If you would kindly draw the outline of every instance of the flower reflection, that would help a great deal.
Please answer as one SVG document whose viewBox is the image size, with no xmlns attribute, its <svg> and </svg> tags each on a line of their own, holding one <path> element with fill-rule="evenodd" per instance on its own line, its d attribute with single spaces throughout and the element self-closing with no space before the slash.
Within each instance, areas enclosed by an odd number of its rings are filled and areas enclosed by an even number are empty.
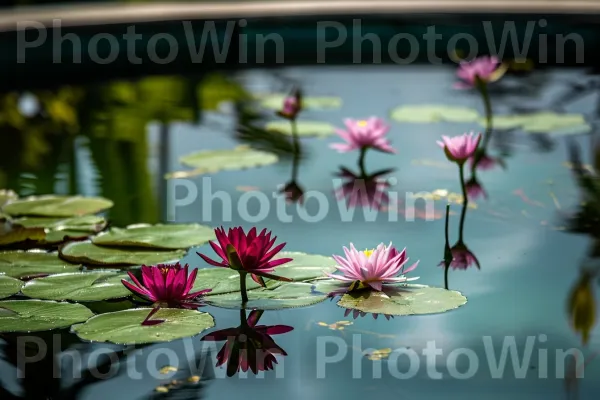
<svg viewBox="0 0 600 400">
<path fill-rule="evenodd" d="M 390 186 L 389 182 L 382 176 L 393 171 L 393 169 L 386 169 L 369 175 L 363 174 L 356 174 L 343 166 L 336 175 L 342 178 L 342 185 L 335 190 L 336 200 L 345 200 L 349 208 L 362 207 L 368 207 L 379 211 L 389 204 L 389 197 L 386 192 Z"/>
<path fill-rule="evenodd" d="M 276 355 L 287 356 L 285 350 L 276 344 L 271 336 L 290 332 L 295 328 L 284 325 L 256 325 L 264 312 L 263 310 L 252 310 L 246 319 L 246 310 L 242 309 L 240 313 L 240 327 L 225 329 L 213 332 L 203 337 L 202 341 L 227 341 L 217 355 L 217 367 L 226 364 L 227 376 L 231 377 L 240 371 L 246 372 L 250 369 L 255 375 L 260 371 L 273 370 L 277 362 Z"/>
<path fill-rule="evenodd" d="M 480 270 L 480 264 L 476 256 L 469 250 L 465 244 L 461 242 L 457 242 L 450 250 L 451 251 L 452 259 L 449 266 L 455 269 L 465 270 L 475 265 Z M 438 265 L 445 265 L 444 260 Z"/>
<path fill-rule="evenodd" d="M 303 204 L 303 200 L 304 190 L 295 180 L 292 180 L 283 187 L 280 192 L 284 195 L 287 202 L 292 203 L 296 203 Z"/>
<path fill-rule="evenodd" d="M 383 314 L 371 313 L 363 312 L 358 310 L 350 309 L 346 309 L 344 314 L 344 318 L 350 315 L 352 315 L 353 319 L 357 319 L 360 317 L 364 317 L 369 314 L 371 314 L 374 319 L 378 319 L 379 315 L 383 315 L 386 319 L 387 321 L 395 317 L 393 315 Z"/>
<path fill-rule="evenodd" d="M 483 187 L 477 179 L 475 175 L 474 175 L 465 183 L 467 195 L 470 200 L 476 200 L 480 198 L 486 198 L 488 197 L 487 193 Z"/>
</svg>

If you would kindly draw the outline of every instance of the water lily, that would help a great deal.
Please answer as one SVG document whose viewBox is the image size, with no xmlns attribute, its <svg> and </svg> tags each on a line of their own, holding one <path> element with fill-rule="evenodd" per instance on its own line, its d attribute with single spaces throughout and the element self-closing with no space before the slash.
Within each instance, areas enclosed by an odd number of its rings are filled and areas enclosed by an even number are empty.
<svg viewBox="0 0 600 400">
<path fill-rule="evenodd" d="M 155 266 L 141 266 L 142 282 L 141 284 L 132 272 L 128 272 L 129 277 L 133 282 L 133 284 L 125 280 L 122 280 L 123 285 L 133 293 L 140 296 L 146 300 L 153 303 L 154 309 L 142 323 L 144 325 L 155 325 L 164 322 L 163 320 L 149 320 L 161 307 L 172 308 L 196 308 L 202 305 L 199 298 L 213 289 L 207 289 L 191 292 L 195 282 L 197 273 L 197 268 L 193 269 L 191 274 L 188 275 L 188 264 L 182 267 L 179 262 L 174 264 L 159 264 Z"/>
<path fill-rule="evenodd" d="M 291 332 L 294 328 L 290 326 L 280 325 L 266 326 L 257 324 L 263 313 L 263 310 L 253 310 L 245 319 L 245 310 L 241 310 L 241 325 L 236 328 L 225 329 L 213 332 L 203 337 L 201 341 L 227 341 L 217 355 L 217 366 L 221 366 L 227 363 L 227 375 L 230 377 L 240 370 L 244 372 L 250 370 L 255 374 L 259 371 L 272 370 L 277 362 L 276 355 L 286 356 L 287 354 L 284 349 L 277 345 L 271 336 Z"/>
<path fill-rule="evenodd" d="M 458 163 L 459 165 L 463 165 L 466 161 L 474 155 L 477 149 L 482 136 L 479 132 L 476 136 L 474 132 L 465 133 L 465 134 L 452 137 L 442 136 L 442 141 L 437 141 L 437 144 L 444 149 L 445 154 L 450 161 Z"/>
<path fill-rule="evenodd" d="M 386 136 L 390 128 L 383 119 L 376 117 L 371 117 L 366 120 L 345 119 L 344 123 L 347 129 L 336 129 L 336 133 L 346 142 L 331 144 L 330 147 L 341 153 L 350 152 L 356 150 L 365 150 L 371 148 L 382 152 L 391 153 L 396 153 L 396 149 L 392 148 Z"/>
<path fill-rule="evenodd" d="M 419 278 L 407 278 L 404 274 L 413 270 L 417 267 L 418 262 L 406 268 L 404 267 L 408 260 L 405 249 L 399 252 L 391 243 L 387 246 L 382 243 L 378 245 L 376 249 L 363 251 L 358 251 L 351 242 L 350 249 L 343 247 L 346 258 L 336 255 L 332 255 L 337 264 L 337 269 L 343 275 L 327 273 L 329 277 L 345 282 L 350 283 L 350 290 L 368 287 L 381 292 L 384 284 L 406 282 Z"/>
<path fill-rule="evenodd" d="M 369 207 L 375 210 L 382 210 L 389 202 L 389 197 L 386 192 L 390 186 L 386 179 L 380 177 L 392 171 L 388 169 L 380 171 L 367 176 L 362 176 L 354 173 L 348 169 L 342 167 L 340 171 L 337 175 L 343 179 L 342 185 L 335 190 L 336 200 L 345 200 L 349 208 L 360 207 Z"/>
<path fill-rule="evenodd" d="M 483 187 L 476 178 L 477 177 L 473 176 L 467 181 L 465 185 L 468 198 L 472 200 L 476 200 L 482 197 L 487 199 L 487 193 Z"/>
<path fill-rule="evenodd" d="M 290 262 L 292 258 L 285 258 L 273 259 L 285 247 L 286 242 L 273 247 L 277 237 L 271 238 L 271 233 L 264 229 L 257 235 L 257 229 L 253 228 L 246 234 L 242 227 L 229 228 L 226 234 L 224 227 L 215 229 L 215 233 L 218 243 L 210 240 L 209 244 L 222 261 L 216 261 L 200 253 L 196 253 L 210 265 L 232 269 L 240 273 L 240 281 L 242 292 L 242 301 L 247 302 L 245 282 L 246 275 L 250 274 L 253 280 L 262 286 L 267 287 L 262 277 L 282 281 L 291 281 L 291 279 L 270 274 L 278 266 Z"/>
<path fill-rule="evenodd" d="M 457 72 L 457 76 L 461 81 L 456 83 L 454 86 L 459 89 L 466 89 L 476 87 L 482 84 L 498 81 L 502 77 L 506 71 L 506 68 L 502 65 L 497 57 L 493 56 L 482 56 L 469 61 L 462 61 L 459 66 Z"/>
<path fill-rule="evenodd" d="M 283 106 L 281 110 L 277 111 L 277 115 L 290 120 L 295 120 L 298 115 L 302 109 L 302 96 L 300 90 L 296 89 L 288 96 L 284 100 Z"/>
</svg>

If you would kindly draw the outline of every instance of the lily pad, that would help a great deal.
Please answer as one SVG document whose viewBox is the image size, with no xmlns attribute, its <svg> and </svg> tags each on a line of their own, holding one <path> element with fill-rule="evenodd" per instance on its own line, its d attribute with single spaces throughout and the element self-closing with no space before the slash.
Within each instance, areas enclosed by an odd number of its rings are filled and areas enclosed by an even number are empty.
<svg viewBox="0 0 600 400">
<path fill-rule="evenodd" d="M 37 276 L 79 271 L 82 265 L 72 264 L 60 259 L 57 252 L 51 253 L 40 251 L 6 251 L 0 253 L 0 272 L 8 276 L 21 279 Z"/>
<path fill-rule="evenodd" d="M 306 109 L 324 110 L 331 109 L 339 109 L 342 105 L 342 99 L 338 97 L 302 97 L 302 106 Z M 260 106 L 264 108 L 276 110 L 282 109 L 285 99 L 289 95 L 283 94 L 263 94 L 255 96 L 260 102 Z"/>
<path fill-rule="evenodd" d="M 136 225 L 124 229 L 120 228 L 112 228 L 108 232 L 102 233 L 92 239 L 92 242 L 97 245 L 110 246 L 143 247 L 162 249 L 184 249 L 204 244 L 215 238 L 214 230 L 210 227 L 197 224 L 172 224 L 168 225 L 158 224 L 156 225 Z"/>
<path fill-rule="evenodd" d="M 106 342 L 124 345 L 143 344 L 163 342 L 167 342 L 196 335 L 214 326 L 214 319 L 210 314 L 194 310 L 176 309 L 161 309 L 151 318 L 157 320 L 166 320 L 162 323 L 150 326 L 141 325 L 152 310 L 148 308 L 140 308 L 108 313 L 95 316 L 84 323 L 72 326 L 72 330 L 80 339 L 96 342 Z"/>
<path fill-rule="evenodd" d="M 326 122 L 314 121 L 297 121 L 296 124 L 298 136 L 317 136 L 322 137 L 331 135 L 335 133 L 335 126 Z M 292 136 L 292 130 L 290 122 L 285 120 L 279 120 L 267 123 L 265 127 L 266 131 L 276 132 Z"/>
<path fill-rule="evenodd" d="M 27 217 L 15 219 L 12 221 L 13 225 L 18 225 L 27 228 L 41 228 L 57 230 L 86 231 L 84 232 L 100 232 L 106 225 L 106 220 L 104 217 L 93 215 L 87 215 L 70 218 L 54 218 L 32 217 Z"/>
<path fill-rule="evenodd" d="M 247 292 L 248 296 L 248 302 L 244 305 L 242 304 L 241 293 L 237 292 L 210 296 L 205 297 L 207 304 L 218 307 L 232 309 L 237 309 L 244 308 L 249 309 L 274 310 L 304 307 L 318 304 L 326 299 L 328 295 L 315 291 L 315 285 L 308 283 L 297 283 L 285 283 L 273 289 L 271 288 L 251 290 Z"/>
<path fill-rule="evenodd" d="M 68 240 L 84 240 L 88 238 L 93 235 L 93 232 L 80 231 L 74 230 L 52 230 L 47 232 L 42 242 L 46 244 L 57 244 L 62 243 Z"/>
<path fill-rule="evenodd" d="M 0 302 L 0 332 L 24 332 L 47 331 L 71 326 L 73 324 L 88 320 L 93 314 L 89 309 L 80 304 L 38 300 L 9 300 Z"/>
<path fill-rule="evenodd" d="M 390 288 L 384 292 L 380 292 L 368 290 L 363 290 L 348 294 L 343 295 L 337 304 L 341 307 L 368 313 L 392 315 L 396 316 L 417 315 L 440 313 L 446 312 L 466 304 L 467 299 L 459 292 L 436 287 L 432 287 L 423 285 L 409 284 L 404 286 L 397 286 Z"/>
<path fill-rule="evenodd" d="M 1 189 L 0 192 L 0 207 L 3 207 L 7 202 L 12 201 L 18 199 L 18 195 L 13 191 L 11 190 Z"/>
<path fill-rule="evenodd" d="M 164 251 L 153 249 L 132 249 L 123 247 L 119 248 L 100 246 L 95 245 L 89 241 L 84 241 L 80 242 L 71 242 L 62 247 L 59 252 L 61 258 L 71 262 L 98 265 L 152 265 L 180 260 L 185 254 L 187 250 L 180 250 Z"/>
<path fill-rule="evenodd" d="M 14 226 L 9 222 L 5 222 L 0 230 L 0 246 L 8 246 L 30 241 L 36 242 L 44 240 L 46 234 L 44 228 L 26 228 L 19 226 Z"/>
<path fill-rule="evenodd" d="M 112 201 L 104 198 L 98 197 L 68 196 L 48 195 L 42 196 L 33 196 L 13 201 L 5 205 L 1 211 L 12 216 L 62 217 L 71 217 L 92 214 L 111 208 L 114 205 Z"/>
<path fill-rule="evenodd" d="M 480 116 L 477 110 L 466 107 L 442 105 L 408 105 L 406 106 L 401 106 L 392 110 L 391 114 L 391 118 L 400 122 L 416 123 L 449 122 L 476 122 Z"/>
<path fill-rule="evenodd" d="M 23 286 L 23 282 L 17 279 L 4 275 L 0 275 L 0 299 L 9 297 L 20 292 L 20 291 Z"/>
<path fill-rule="evenodd" d="M 225 149 L 201 151 L 184 156 L 180 158 L 181 164 L 195 169 L 191 171 L 183 171 L 167 174 L 165 178 L 177 178 L 188 177 L 202 174 L 213 173 L 221 171 L 237 170 L 264 166 L 276 163 L 279 159 L 276 154 L 254 149 L 247 146 L 239 146 L 233 149 Z"/>
<path fill-rule="evenodd" d="M 581 114 L 563 114 L 543 111 L 536 113 L 508 115 L 494 115 L 493 122 L 494 129 L 504 130 L 513 129 L 521 129 L 526 132 L 531 133 L 545 133 L 559 135 L 581 134 L 591 132 L 591 126 L 586 122 L 585 117 Z M 479 119 L 479 125 L 486 126 L 485 119 Z"/>
<path fill-rule="evenodd" d="M 121 279 L 128 279 L 126 274 L 107 272 L 80 272 L 55 275 L 34 279 L 26 283 L 22 291 L 23 295 L 33 298 L 48 300 L 68 300 L 78 302 L 86 302 L 99 301 L 118 298 L 124 298 L 130 295 L 130 291 L 122 284 Z"/>
<path fill-rule="evenodd" d="M 306 281 L 324 276 L 324 271 L 329 272 L 335 271 L 336 264 L 333 258 L 320 255 L 307 254 L 298 252 L 281 252 L 275 259 L 286 258 L 293 258 L 292 262 L 276 267 L 274 274 L 280 276 L 292 279 L 297 282 Z M 238 273 L 228 268 L 211 267 L 199 270 L 193 290 L 195 291 L 210 288 L 213 290 L 206 295 L 208 296 L 236 292 L 240 292 L 240 279 Z M 253 290 L 261 287 L 249 277 L 246 277 L 247 290 Z M 284 282 L 265 279 L 269 288 L 274 288 L 283 284 Z"/>
</svg>

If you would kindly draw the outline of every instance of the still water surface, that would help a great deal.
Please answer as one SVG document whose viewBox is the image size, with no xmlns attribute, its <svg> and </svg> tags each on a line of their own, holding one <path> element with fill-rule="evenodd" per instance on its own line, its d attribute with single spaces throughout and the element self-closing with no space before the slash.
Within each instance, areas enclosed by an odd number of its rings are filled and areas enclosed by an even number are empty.
<svg viewBox="0 0 600 400">
<path fill-rule="evenodd" d="M 291 325 L 294 331 L 273 337 L 288 354 L 274 369 L 258 376 L 241 374 L 228 379 L 220 369 L 207 368 L 197 389 L 153 395 L 154 388 L 170 380 L 149 371 L 170 364 L 165 355 L 150 361 L 146 356 L 152 348 L 172 349 L 178 357 L 181 369 L 174 379 L 184 379 L 192 373 L 187 363 L 214 365 L 216 353 L 200 356 L 201 347 L 198 338 L 153 346 L 115 367 L 115 377 L 88 386 L 74 394 L 60 394 L 49 385 L 47 368 L 19 383 L 12 367 L 0 362 L 1 384 L 16 395 L 37 392 L 38 398 L 117 399 L 170 398 L 197 399 L 229 399 L 242 396 L 252 399 L 363 399 L 373 395 L 398 399 L 471 399 L 486 397 L 496 399 L 566 398 L 565 380 L 557 376 L 555 350 L 581 349 L 587 357 L 600 349 L 600 335 L 595 330 L 586 348 L 570 327 L 566 309 L 568 294 L 579 278 L 580 265 L 588 259 L 593 242 L 590 237 L 566 232 L 564 216 L 575 211 L 581 199 L 571 170 L 563 164 L 568 160 L 567 138 L 580 142 L 587 163 L 590 134 L 566 137 L 516 132 L 495 132 L 490 151 L 503 157 L 506 167 L 477 173 L 489 196 L 467 211 L 463 240 L 480 261 L 481 269 L 450 270 L 450 287 L 468 297 L 468 304 L 446 314 L 375 319 L 370 315 L 354 319 L 331 301 L 307 308 L 265 312 L 259 323 Z M 320 222 L 309 222 L 298 213 L 296 204 L 285 207 L 292 220 L 283 221 L 277 211 L 278 187 L 290 180 L 291 165 L 288 159 L 272 166 L 185 178 L 198 188 L 198 199 L 189 205 L 173 207 L 172 198 L 186 196 L 182 184 L 165 184 L 163 174 L 184 169 L 177 158 L 197 150 L 233 148 L 241 143 L 233 136 L 236 115 L 231 107 L 194 113 L 223 88 L 206 83 L 204 104 L 190 103 L 186 88 L 195 86 L 197 78 L 148 78 L 151 98 L 139 98 L 131 104 L 126 86 L 110 83 L 82 88 L 87 103 L 75 106 L 78 122 L 67 136 L 61 127 L 39 140 L 10 139 L 3 146 L 2 180 L 21 195 L 56 192 L 106 196 L 116 202 L 108 216 L 115 225 L 160 221 L 195 222 L 216 226 L 267 227 L 287 243 L 286 250 L 328 255 L 340 253 L 351 241 L 359 248 L 371 248 L 384 241 L 406 248 L 412 261 L 420 260 L 418 283 L 443 286 L 443 269 L 438 266 L 444 251 L 444 198 L 434 201 L 435 217 L 424 221 L 424 203 L 417 202 L 416 219 L 408 222 L 402 213 L 380 212 L 374 222 L 359 209 L 350 220 L 340 215 L 341 205 L 335 200 L 333 175 L 341 165 L 355 170 L 357 154 L 337 154 L 328 145 L 340 140 L 335 136 L 301 139 L 306 159 L 300 164 L 298 181 L 306 190 L 324 193 L 329 208 Z M 340 96 L 343 106 L 332 110 L 305 110 L 300 120 L 318 120 L 341 127 L 344 117 L 365 118 L 373 115 L 389 118 L 390 109 L 402 105 L 429 104 L 463 105 L 484 112 L 477 94 L 453 90 L 454 70 L 450 67 L 359 67 L 303 68 L 244 72 L 234 78 L 253 93 L 286 92 L 294 83 L 301 86 L 306 96 Z M 435 143 L 441 135 L 455 135 L 481 128 L 470 123 L 409 124 L 392 121 L 389 137 L 399 154 L 368 153 L 366 163 L 369 171 L 394 168 L 391 191 L 404 201 L 406 192 L 460 192 L 458 172 Z M 548 70 L 520 77 L 508 77 L 491 94 L 495 113 L 551 109 L 573 83 L 594 80 L 579 70 Z M 521 356 L 527 348 L 533 352 L 518 379 L 509 359 L 501 377 L 490 373 L 491 349 L 498 359 L 501 346 L 515 339 Z M 249 189 L 263 192 L 269 199 L 267 217 L 256 223 L 249 222 L 237 205 Z M 585 378 L 579 381 L 579 399 L 594 399 L 599 391 L 600 360 L 586 365 Z M 559 104 L 565 112 L 581 113 L 594 123 L 597 97 L 593 95 Z M 360 350 L 383 349 L 414 349 L 420 358 L 411 360 L 403 354 L 396 361 L 367 359 Z M 218 329 L 239 326 L 239 311 L 210 308 Z M 439 350 L 436 373 L 421 352 L 431 340 Z M 450 221 L 450 242 L 456 241 L 461 205 L 453 203 Z M 203 195 L 221 190 L 231 197 L 232 210 L 216 199 L 209 205 Z M 195 251 L 211 251 L 209 246 L 191 250 L 183 261 L 200 268 L 206 267 Z M 324 365 L 323 358 L 347 350 L 345 358 Z M 470 349 L 472 354 L 453 359 L 448 355 L 455 349 Z M 335 331 L 323 325 L 345 320 L 353 323 Z M 251 200 L 247 209 L 250 216 L 259 214 L 259 201 Z M 319 211 L 316 199 L 304 204 L 311 216 Z M 70 385 L 71 368 L 66 361 L 63 385 Z M 88 352 L 107 346 L 80 344 L 81 351 Z M 455 369 L 464 374 L 473 369 L 467 380 L 450 376 Z M 349 348 L 331 343 L 321 349 L 325 340 L 348 343 Z M 525 348 L 526 338 L 535 339 L 535 347 Z M 401 204 L 399 210 L 411 213 L 410 205 Z M 491 337 L 492 345 L 487 350 L 483 337 Z M 547 349 L 547 361 L 539 356 Z"/>
</svg>

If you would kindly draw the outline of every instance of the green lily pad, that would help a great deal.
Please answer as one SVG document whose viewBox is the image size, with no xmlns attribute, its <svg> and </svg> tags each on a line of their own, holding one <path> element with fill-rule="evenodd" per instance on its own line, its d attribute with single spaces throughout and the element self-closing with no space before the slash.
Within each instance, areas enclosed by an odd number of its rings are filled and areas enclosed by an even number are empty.
<svg viewBox="0 0 600 400">
<path fill-rule="evenodd" d="M 23 286 L 23 282 L 17 279 L 4 275 L 0 275 L 0 299 L 9 297 L 20 292 L 20 291 Z"/>
<path fill-rule="evenodd" d="M 112 201 L 104 198 L 98 197 L 66 196 L 48 195 L 42 196 L 33 196 L 13 201 L 5 205 L 1 211 L 12 216 L 62 217 L 71 217 L 92 214 L 111 208 L 114 205 Z"/>
<path fill-rule="evenodd" d="M 5 189 L 1 189 L 0 192 L 0 207 L 3 207 L 7 202 L 12 201 L 18 199 L 18 196 L 14 191 Z"/>
<path fill-rule="evenodd" d="M 80 272 L 55 275 L 34 279 L 26 283 L 22 290 L 23 295 L 28 297 L 46 300 L 68 300 L 78 302 L 86 302 L 99 301 L 118 298 L 124 298 L 130 295 L 131 292 L 122 284 L 121 279 L 128 279 L 126 274 L 107 272 Z"/>
<path fill-rule="evenodd" d="M 416 123 L 449 122 L 474 122 L 478 120 L 479 114 L 476 110 L 466 107 L 442 105 L 408 105 L 398 107 L 392 110 L 391 114 L 391 118 L 400 122 Z"/>
<path fill-rule="evenodd" d="M 248 302 L 244 305 L 242 304 L 241 293 L 237 292 L 210 296 L 206 296 L 206 303 L 216 307 L 235 309 L 245 308 L 250 309 L 273 310 L 304 307 L 314 305 L 323 301 L 327 298 L 326 294 L 315 291 L 314 285 L 310 283 L 295 282 L 282 284 L 273 289 L 271 288 L 251 290 L 247 291 L 248 297 Z"/>
<path fill-rule="evenodd" d="M 194 310 L 176 309 L 161 309 L 151 318 L 157 320 L 166 320 L 163 323 L 151 326 L 145 326 L 141 325 L 152 309 L 148 308 L 140 308 L 108 313 L 95 316 L 84 323 L 72 326 L 72 332 L 85 341 L 106 342 L 124 345 L 143 344 L 163 342 L 167 342 L 196 335 L 214 326 L 214 319 L 210 314 Z"/>
<path fill-rule="evenodd" d="M 8 246 L 29 241 L 33 241 L 35 242 L 44 240 L 46 234 L 44 228 L 26 228 L 19 226 L 14 226 L 9 222 L 5 222 L 0 230 L 0 246 Z"/>
<path fill-rule="evenodd" d="M 61 258 L 71 262 L 98 265 L 152 265 L 171 262 L 180 260 L 185 254 L 187 250 L 180 250 L 164 251 L 153 249 L 131 249 L 123 247 L 119 248 L 100 246 L 95 245 L 89 241 L 84 241 L 80 242 L 72 242 L 68 243 L 61 248 L 59 253 Z"/>
<path fill-rule="evenodd" d="M 5 251 L 0 253 L 0 272 L 8 276 L 21 279 L 37 276 L 79 271 L 82 265 L 72 264 L 60 259 L 57 252 L 51 253 L 40 251 Z"/>
<path fill-rule="evenodd" d="M 52 230 L 47 232 L 42 242 L 46 244 L 55 244 L 62 243 L 69 240 L 84 240 L 88 238 L 94 234 L 91 232 L 71 230 Z"/>
<path fill-rule="evenodd" d="M 27 228 L 41 228 L 57 230 L 86 231 L 84 232 L 100 232 L 106 225 L 106 220 L 104 217 L 93 215 L 87 215 L 70 218 L 54 218 L 32 217 L 27 217 L 15 219 L 12 221 L 13 225 L 18 225 Z"/>
<path fill-rule="evenodd" d="M 84 322 L 94 315 L 89 309 L 80 304 L 38 300 L 9 300 L 0 302 L 0 332 L 27 332 L 46 331 L 68 327 L 75 323 Z"/>
<path fill-rule="evenodd" d="M 336 264 L 333 258 L 320 255 L 307 254 L 298 252 L 282 252 L 277 255 L 276 259 L 285 258 L 293 258 L 293 261 L 282 265 L 275 268 L 274 275 L 285 277 L 298 282 L 306 281 L 324 276 L 324 272 L 334 272 Z M 199 269 L 193 291 L 211 288 L 212 289 L 207 296 L 236 292 L 240 292 L 240 279 L 239 274 L 235 271 L 227 268 L 209 267 L 210 268 Z M 247 290 L 253 290 L 261 287 L 248 276 L 246 277 Z M 265 279 L 269 288 L 274 288 L 283 284 L 283 282 L 279 281 Z"/>
<path fill-rule="evenodd" d="M 500 130 L 517 129 L 521 129 L 528 133 L 544 133 L 556 135 L 565 135 L 589 133 L 592 127 L 586 122 L 585 117 L 581 114 L 563 114 L 544 111 L 530 114 L 502 115 L 494 115 L 493 120 L 493 127 Z M 485 119 L 479 119 L 479 124 L 485 127 L 486 123 Z"/>
<path fill-rule="evenodd" d="M 456 291 L 448 290 L 441 288 L 422 285 L 411 284 L 403 286 L 396 286 L 383 292 L 364 290 L 349 294 L 344 294 L 337 304 L 341 307 L 370 313 L 392 315 L 398 316 L 431 314 L 446 312 L 466 304 L 467 300 L 462 294 Z"/>
<path fill-rule="evenodd" d="M 181 171 L 170 173 L 165 176 L 167 179 L 174 178 L 182 178 L 215 172 L 245 169 L 264 166 L 276 163 L 279 159 L 276 154 L 254 149 L 247 146 L 239 146 L 233 149 L 227 149 L 200 151 L 181 157 L 180 162 L 184 165 L 195 169 L 191 171 Z"/>
<path fill-rule="evenodd" d="M 110 246 L 143 247 L 162 249 L 185 249 L 204 244 L 211 240 L 216 239 L 213 228 L 197 224 L 174 224 L 168 225 L 158 224 L 156 225 L 137 225 L 128 227 L 124 229 L 120 228 L 112 228 L 108 232 L 102 233 L 92 239 L 92 242 L 97 245 Z"/>
<path fill-rule="evenodd" d="M 314 121 L 297 121 L 296 124 L 298 136 L 317 136 L 322 137 L 331 135 L 335 133 L 335 126 L 326 122 Z M 292 136 L 292 130 L 290 122 L 286 120 L 278 120 L 276 121 L 272 121 L 266 124 L 265 129 L 272 132 L 277 132 Z"/>
<path fill-rule="evenodd" d="M 324 110 L 331 109 L 339 109 L 342 105 L 342 99 L 338 97 L 302 97 L 302 106 L 306 109 Z M 284 94 L 264 94 L 255 96 L 260 102 L 260 106 L 264 108 L 276 110 L 282 110 L 285 99 L 288 95 Z"/>
</svg>

